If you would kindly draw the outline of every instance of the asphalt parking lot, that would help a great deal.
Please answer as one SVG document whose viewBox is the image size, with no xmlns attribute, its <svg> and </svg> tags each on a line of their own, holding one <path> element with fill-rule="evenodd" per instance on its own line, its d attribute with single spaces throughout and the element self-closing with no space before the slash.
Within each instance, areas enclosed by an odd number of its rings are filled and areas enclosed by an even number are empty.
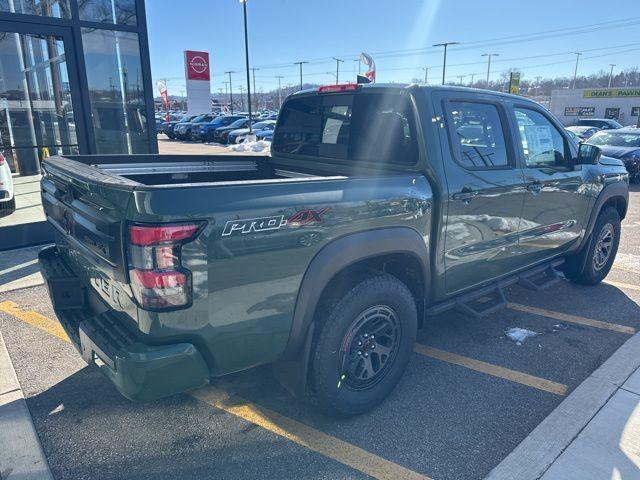
<svg viewBox="0 0 640 480">
<path fill-rule="evenodd" d="M 605 283 L 595 287 L 582 287 L 563 281 L 540 294 L 515 285 L 506 291 L 510 307 L 478 321 L 452 312 L 430 319 L 420 332 L 414 355 L 402 382 L 388 400 L 368 414 L 348 420 L 331 420 L 290 397 L 277 383 L 268 366 L 214 381 L 210 387 L 150 403 L 136 404 L 125 400 L 95 367 L 87 366 L 69 343 L 57 323 L 44 287 L 40 285 L 0 293 L 0 327 L 52 473 L 56 479 L 259 478 L 287 479 L 416 478 L 449 479 L 475 479 L 482 478 L 505 458 L 562 400 L 640 328 L 640 187 L 632 185 L 631 200 L 615 265 Z M 0 284 L 37 274 L 34 264 L 16 254 L 15 267 L 0 267 Z M 519 344 L 505 336 L 505 331 L 516 326 L 538 333 Z"/>
</svg>

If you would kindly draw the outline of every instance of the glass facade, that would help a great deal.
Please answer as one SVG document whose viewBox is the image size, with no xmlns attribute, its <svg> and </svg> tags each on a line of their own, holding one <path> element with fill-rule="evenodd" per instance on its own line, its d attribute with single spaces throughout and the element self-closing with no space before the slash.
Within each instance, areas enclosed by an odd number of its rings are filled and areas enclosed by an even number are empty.
<svg viewBox="0 0 640 480">
<path fill-rule="evenodd" d="M 147 116 L 154 112 L 147 50 L 140 47 L 147 44 L 143 7 L 132 0 L 0 0 L 0 141 L 13 171 L 26 175 L 38 173 L 41 159 L 58 154 L 120 154 L 157 152 L 155 136 L 150 134 Z"/>
<path fill-rule="evenodd" d="M 82 35 L 87 76 L 91 105 L 91 113 L 97 153 L 106 154 L 123 153 L 148 153 L 149 133 L 147 127 L 138 35 L 134 33 L 95 29 L 82 29 Z"/>
</svg>

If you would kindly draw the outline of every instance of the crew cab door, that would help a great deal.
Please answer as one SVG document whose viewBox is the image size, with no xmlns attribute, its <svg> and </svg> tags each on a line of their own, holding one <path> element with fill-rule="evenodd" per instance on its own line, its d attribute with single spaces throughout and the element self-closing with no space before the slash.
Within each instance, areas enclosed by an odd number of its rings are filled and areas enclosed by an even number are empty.
<svg viewBox="0 0 640 480">
<path fill-rule="evenodd" d="M 512 105 L 511 118 L 515 125 L 517 149 L 522 160 L 526 188 L 520 233 L 520 252 L 526 259 L 528 263 L 534 263 L 558 254 L 571 246 L 580 236 L 589 207 L 590 201 L 583 177 L 582 165 L 576 165 L 577 148 L 564 132 L 562 126 L 542 108 L 532 104 L 520 105 L 516 103 Z"/>
<path fill-rule="evenodd" d="M 434 108 L 442 108 L 443 128 L 439 128 L 441 135 L 443 168 L 446 176 L 447 188 L 444 200 L 445 272 L 446 293 L 450 294 L 483 283 L 510 272 L 521 265 L 522 260 L 517 257 L 518 234 L 524 196 L 523 174 L 518 164 L 514 142 L 509 128 L 508 111 L 497 96 L 473 93 L 453 92 L 435 94 Z"/>
</svg>

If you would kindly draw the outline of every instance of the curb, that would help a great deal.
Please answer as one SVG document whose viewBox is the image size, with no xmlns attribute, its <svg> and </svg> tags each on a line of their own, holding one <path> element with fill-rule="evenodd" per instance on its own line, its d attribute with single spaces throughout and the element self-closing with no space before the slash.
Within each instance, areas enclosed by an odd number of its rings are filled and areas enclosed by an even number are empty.
<svg viewBox="0 0 640 480">
<path fill-rule="evenodd" d="M 485 480 L 537 480 L 543 475 L 614 394 L 640 366 L 640 333 L 637 333 L 623 344 L 620 348 L 584 381 L 512 451 L 505 459 L 488 474 Z"/>
<path fill-rule="evenodd" d="M 34 426 L 25 400 L 2 336 L 0 331 L 0 446 L 0 479 L 5 480 L 53 480 L 53 478 Z"/>
</svg>

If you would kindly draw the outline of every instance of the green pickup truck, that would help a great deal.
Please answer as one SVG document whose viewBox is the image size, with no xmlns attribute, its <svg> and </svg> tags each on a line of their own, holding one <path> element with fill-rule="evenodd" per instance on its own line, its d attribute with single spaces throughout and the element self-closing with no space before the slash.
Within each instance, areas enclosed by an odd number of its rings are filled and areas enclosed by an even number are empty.
<svg viewBox="0 0 640 480">
<path fill-rule="evenodd" d="M 52 157 L 44 162 L 41 188 L 44 213 L 57 232 L 56 244 L 40 252 L 40 264 L 57 316 L 86 361 L 96 363 L 125 397 L 135 400 L 153 399 L 207 384 L 211 378 L 269 363 L 287 389 L 328 413 L 341 416 L 366 412 L 384 399 L 399 381 L 412 353 L 417 329 L 433 315 L 453 309 L 479 318 L 505 305 L 503 288 L 513 282 L 538 290 L 559 280 L 559 269 L 571 281 L 587 285 L 599 283 L 608 273 L 615 257 L 628 202 L 628 176 L 621 161 L 604 157 L 596 146 L 574 144 L 557 120 L 538 104 L 518 96 L 465 88 L 345 84 L 299 92 L 286 98 L 278 119 L 269 156 L 216 155 L 208 156 L 134 155 Z"/>
</svg>

